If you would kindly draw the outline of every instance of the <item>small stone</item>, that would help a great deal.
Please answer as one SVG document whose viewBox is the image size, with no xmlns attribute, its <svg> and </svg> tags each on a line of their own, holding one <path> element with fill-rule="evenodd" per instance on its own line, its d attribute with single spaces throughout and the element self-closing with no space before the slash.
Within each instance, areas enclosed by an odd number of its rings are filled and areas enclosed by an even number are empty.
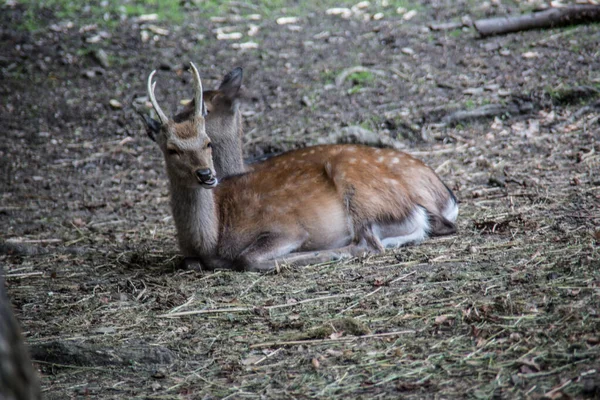
<svg viewBox="0 0 600 400">
<path fill-rule="evenodd" d="M 297 17 L 281 17 L 276 20 L 276 23 L 279 25 L 295 24 L 299 22 L 299 18 Z"/>
<path fill-rule="evenodd" d="M 243 50 L 252 49 L 257 49 L 258 47 L 258 43 L 251 41 L 247 42 L 241 43 L 235 43 L 231 45 L 232 48 L 237 49 Z"/>
<path fill-rule="evenodd" d="M 417 11 L 415 10 L 410 10 L 403 15 L 403 19 L 408 21 L 409 20 L 413 18 L 417 15 Z"/>
<path fill-rule="evenodd" d="M 463 94 L 470 95 L 478 95 L 483 93 L 484 92 L 484 88 L 482 87 L 478 88 L 468 88 L 462 91 Z"/>
<path fill-rule="evenodd" d="M 86 42 L 92 44 L 100 42 L 103 38 L 102 35 L 98 34 L 93 36 L 92 36 L 86 39 Z"/>
<path fill-rule="evenodd" d="M 490 52 L 493 51 L 500 49 L 501 45 L 499 43 L 495 42 L 484 43 L 483 47 L 485 50 Z"/>
<path fill-rule="evenodd" d="M 259 29 L 259 26 L 254 24 L 249 24 L 248 26 L 248 30 L 247 35 L 250 36 L 254 36 L 258 33 Z"/>
<path fill-rule="evenodd" d="M 158 20 L 158 14 L 152 13 L 154 14 L 146 14 L 140 15 L 137 19 L 138 22 L 147 22 L 154 21 Z"/>
<path fill-rule="evenodd" d="M 342 17 L 343 18 L 350 18 L 352 15 L 352 11 L 348 8 L 341 7 L 337 7 L 335 8 L 331 8 L 326 10 L 326 14 L 329 15 L 338 15 Z"/>
<path fill-rule="evenodd" d="M 140 33 L 140 35 L 142 42 L 148 42 L 149 38 L 150 40 L 150 35 L 147 30 L 142 30 Z"/>
<path fill-rule="evenodd" d="M 153 372 L 152 377 L 152 378 L 157 379 L 164 379 L 166 376 L 166 370 L 165 370 L 161 368 Z"/>
<path fill-rule="evenodd" d="M 413 49 L 408 47 L 406 47 L 401 49 L 402 53 L 409 55 L 414 55 L 415 53 Z"/>
<path fill-rule="evenodd" d="M 115 99 L 110 99 L 109 102 L 110 106 L 114 109 L 122 109 L 123 107 L 122 103 Z"/>
<path fill-rule="evenodd" d="M 169 34 L 169 30 L 165 29 L 155 25 L 149 25 L 145 28 L 147 29 L 153 33 L 157 35 L 164 36 L 168 36 Z"/>
<path fill-rule="evenodd" d="M 107 53 L 102 49 L 98 49 L 93 52 L 93 56 L 96 61 L 104 68 L 108 68 L 110 65 Z"/>
<path fill-rule="evenodd" d="M 372 18 L 374 19 L 372 20 L 380 20 L 384 18 L 384 14 L 382 13 L 377 13 L 375 14 L 374 14 Z"/>
<path fill-rule="evenodd" d="M 217 35 L 217 40 L 237 40 L 242 38 L 243 34 L 239 32 L 232 32 L 228 33 L 222 32 L 218 32 Z"/>
<path fill-rule="evenodd" d="M 303 106 L 310 107 L 308 108 L 312 107 L 312 103 L 308 97 L 307 96 L 303 96 L 301 100 L 301 103 Z"/>
<path fill-rule="evenodd" d="M 537 58 L 541 57 L 540 53 L 531 51 L 530 52 L 526 52 L 522 54 L 523 58 L 528 59 Z"/>
</svg>

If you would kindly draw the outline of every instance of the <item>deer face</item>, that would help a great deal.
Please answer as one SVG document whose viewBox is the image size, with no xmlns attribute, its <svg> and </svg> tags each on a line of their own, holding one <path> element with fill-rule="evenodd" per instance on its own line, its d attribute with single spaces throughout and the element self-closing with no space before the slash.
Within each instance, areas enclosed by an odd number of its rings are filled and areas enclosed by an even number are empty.
<svg viewBox="0 0 600 400">
<path fill-rule="evenodd" d="M 155 72 L 151 73 L 148 80 L 148 95 L 159 118 L 159 122 L 143 114 L 142 115 L 146 123 L 146 129 L 149 137 L 158 144 L 164 156 L 169 177 L 172 182 L 188 187 L 195 187 L 200 186 L 207 189 L 214 188 L 218 183 L 213 164 L 211 140 L 206 133 L 205 122 L 206 109 L 202 97 L 202 88 L 199 74 L 194 64 L 190 65 L 194 76 L 195 104 L 192 117 L 188 120 L 177 123 L 166 116 L 157 103 L 154 94 L 155 83 L 151 83 Z"/>
</svg>

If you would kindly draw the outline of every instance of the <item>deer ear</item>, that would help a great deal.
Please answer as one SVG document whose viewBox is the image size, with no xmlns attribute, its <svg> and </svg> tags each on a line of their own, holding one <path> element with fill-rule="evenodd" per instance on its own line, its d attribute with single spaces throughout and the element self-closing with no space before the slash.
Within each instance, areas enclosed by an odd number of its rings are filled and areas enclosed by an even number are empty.
<svg viewBox="0 0 600 400">
<path fill-rule="evenodd" d="M 160 122 L 153 119 L 146 114 L 141 112 L 139 112 L 140 115 L 144 121 L 145 125 L 146 132 L 149 138 L 154 141 L 156 142 L 156 135 L 158 135 L 160 131 L 161 126 Z"/>
<path fill-rule="evenodd" d="M 226 75 L 225 76 L 219 87 L 219 91 L 223 93 L 231 100 L 235 99 L 239 91 L 242 84 L 243 74 L 243 70 L 241 67 L 237 67 Z"/>
</svg>

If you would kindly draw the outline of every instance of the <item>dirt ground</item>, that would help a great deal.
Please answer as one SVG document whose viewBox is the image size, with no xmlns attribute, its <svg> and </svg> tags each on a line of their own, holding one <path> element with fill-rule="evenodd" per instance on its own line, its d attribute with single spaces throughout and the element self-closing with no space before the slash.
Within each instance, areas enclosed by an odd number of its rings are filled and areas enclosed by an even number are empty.
<svg viewBox="0 0 600 400">
<path fill-rule="evenodd" d="M 325 12 L 338 4 L 289 3 L 288 7 L 267 9 L 238 1 L 210 12 L 200 4 L 181 2 L 183 18 L 175 24 L 164 19 L 146 22 L 132 16 L 109 15 L 111 24 L 85 22 L 86 13 L 70 19 L 50 8 L 35 8 L 39 24 L 35 30 L 24 29 L 32 7 L 8 0 L 1 6 L 0 77 L 2 140 L 0 144 L 0 260 L 7 277 L 8 291 L 41 375 L 45 398 L 154 399 L 271 398 L 549 398 L 594 398 L 600 396 L 600 87 L 600 26 L 592 24 L 479 39 L 473 29 L 431 30 L 428 25 L 531 11 L 532 2 L 423 1 L 399 4 L 376 1 L 346 17 Z M 183 68 L 191 59 L 199 66 L 207 88 L 215 88 L 225 73 L 238 65 L 244 68 L 245 149 L 248 157 L 315 144 L 362 129 L 395 140 L 434 168 L 460 199 L 459 233 L 381 255 L 300 269 L 285 268 L 277 275 L 176 270 L 179 260 L 168 202 L 168 190 L 161 153 L 145 135 L 131 102 L 144 105 L 146 77 L 157 67 L 157 96 L 163 108 L 173 111 L 191 94 L 191 76 Z M 241 32 L 240 39 L 222 39 L 233 32 Z M 298 17 L 297 21 L 278 21 L 283 17 Z"/>
</svg>

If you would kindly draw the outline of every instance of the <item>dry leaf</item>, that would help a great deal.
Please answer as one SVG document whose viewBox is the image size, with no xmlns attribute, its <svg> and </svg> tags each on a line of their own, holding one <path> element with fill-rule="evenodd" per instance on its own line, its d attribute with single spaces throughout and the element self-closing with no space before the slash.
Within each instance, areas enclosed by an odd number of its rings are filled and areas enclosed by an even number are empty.
<svg viewBox="0 0 600 400">
<path fill-rule="evenodd" d="M 313 358 L 312 360 L 312 364 L 315 369 L 318 369 L 320 367 L 320 363 L 317 358 Z"/>
<path fill-rule="evenodd" d="M 72 222 L 73 225 L 79 228 L 83 227 L 87 224 L 86 223 L 83 219 L 79 218 L 74 218 Z"/>
<path fill-rule="evenodd" d="M 531 52 L 526 52 L 522 54 L 522 57 L 526 59 L 538 58 L 541 57 L 541 54 L 537 52 L 535 52 L 529 51 Z"/>
<path fill-rule="evenodd" d="M 337 331 L 339 332 L 334 332 L 330 335 L 330 339 L 338 339 L 342 337 L 344 332 L 342 331 Z"/>
</svg>

